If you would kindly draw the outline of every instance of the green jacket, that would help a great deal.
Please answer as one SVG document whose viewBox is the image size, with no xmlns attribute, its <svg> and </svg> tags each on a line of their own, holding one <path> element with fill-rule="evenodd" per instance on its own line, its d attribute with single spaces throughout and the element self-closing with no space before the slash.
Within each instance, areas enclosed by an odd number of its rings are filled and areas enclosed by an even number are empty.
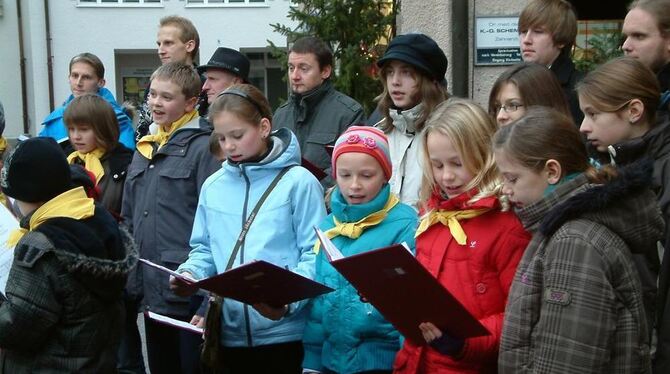
<svg viewBox="0 0 670 374">
<path fill-rule="evenodd" d="M 137 254 L 129 234 L 121 232 L 113 217 L 100 206 L 96 206 L 95 216 L 78 221 L 68 218 L 53 218 L 23 236 L 17 245 L 6 288 L 6 298 L 0 302 L 0 373 L 116 373 L 116 355 L 123 324 L 124 312 L 122 296 L 127 274 L 137 261 Z M 21 223 L 27 222 L 28 216 Z"/>
<path fill-rule="evenodd" d="M 304 94 L 292 94 L 288 101 L 278 108 L 273 117 L 273 124 L 276 128 L 285 127 L 291 130 L 296 136 L 300 146 L 302 157 L 326 172 L 328 176 L 321 180 L 322 185 L 327 188 L 333 185 L 334 181 L 331 176 L 331 158 L 325 147 L 327 145 L 333 145 L 339 136 L 350 126 L 364 123 L 365 118 L 362 106 L 352 98 L 336 90 L 329 79 L 318 87 Z"/>
</svg>

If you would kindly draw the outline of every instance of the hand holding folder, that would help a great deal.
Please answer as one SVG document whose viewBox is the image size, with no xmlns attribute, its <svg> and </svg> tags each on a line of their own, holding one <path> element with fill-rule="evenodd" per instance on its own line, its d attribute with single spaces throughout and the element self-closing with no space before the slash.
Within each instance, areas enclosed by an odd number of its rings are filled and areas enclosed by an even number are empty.
<svg viewBox="0 0 670 374">
<path fill-rule="evenodd" d="M 392 324 L 409 340 L 418 345 L 425 345 L 426 341 L 419 327 L 423 322 L 430 322 L 449 335 L 459 338 L 464 338 L 488 335 L 488 330 L 462 306 L 460 302 L 431 275 L 414 257 L 405 245 L 399 244 L 345 257 L 322 231 L 315 228 L 325 254 L 333 267 L 346 279 Z"/>
<path fill-rule="evenodd" d="M 140 258 L 141 262 L 151 267 L 170 274 L 181 281 L 194 287 L 206 290 L 223 297 L 233 299 L 251 305 L 262 303 L 272 306 L 283 306 L 298 301 L 314 297 L 334 290 L 321 284 L 291 271 L 277 266 L 262 260 L 244 264 L 212 277 L 200 280 L 191 279 L 165 267 Z"/>
</svg>

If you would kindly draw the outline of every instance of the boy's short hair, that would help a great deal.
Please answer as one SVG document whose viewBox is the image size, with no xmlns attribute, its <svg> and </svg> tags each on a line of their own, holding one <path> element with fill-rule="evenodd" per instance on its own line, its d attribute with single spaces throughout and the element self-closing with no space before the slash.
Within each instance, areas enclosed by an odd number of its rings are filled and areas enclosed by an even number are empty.
<svg viewBox="0 0 670 374">
<path fill-rule="evenodd" d="M 199 50 L 199 46 L 200 42 L 199 38 L 199 34 L 197 30 L 193 24 L 189 19 L 179 16 L 175 15 L 167 16 L 160 19 L 159 23 L 159 27 L 169 26 L 173 26 L 180 29 L 180 38 L 181 42 L 185 43 L 191 40 L 195 41 L 195 47 L 191 53 L 190 51 L 191 58 L 195 60 L 195 58 Z"/>
<path fill-rule="evenodd" d="M 520 33 L 523 31 L 537 27 L 541 27 L 551 34 L 554 44 L 558 46 L 563 45 L 560 52 L 570 51 L 575 42 L 577 31 L 577 18 L 573 7 L 567 0 L 533 0 L 524 8 L 519 17 L 518 24 L 518 29 Z"/>
<path fill-rule="evenodd" d="M 314 54 L 319 65 L 320 70 L 327 66 L 333 66 L 333 53 L 327 44 L 322 40 L 313 36 L 306 36 L 296 40 L 289 50 L 289 54 L 293 52 L 301 54 L 311 53 Z"/>
<path fill-rule="evenodd" d="M 93 68 L 98 79 L 104 79 L 105 69 L 103 64 L 101 60 L 95 55 L 91 53 L 85 52 L 86 53 L 81 53 L 73 57 L 70 61 L 69 65 L 68 72 L 71 72 L 72 66 L 76 63 L 80 62 L 85 63 L 89 65 Z"/>
<path fill-rule="evenodd" d="M 172 82 L 181 88 L 182 92 L 187 99 L 198 97 L 201 91 L 201 82 L 200 78 L 193 67 L 180 62 L 172 62 L 162 65 L 153 72 L 150 78 L 152 82 L 156 79 Z"/>
</svg>

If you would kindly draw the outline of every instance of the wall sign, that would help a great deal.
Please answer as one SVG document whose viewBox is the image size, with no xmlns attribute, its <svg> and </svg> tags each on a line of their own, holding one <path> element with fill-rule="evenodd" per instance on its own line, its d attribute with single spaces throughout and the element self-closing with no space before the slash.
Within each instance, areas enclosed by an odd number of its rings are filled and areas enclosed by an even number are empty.
<svg viewBox="0 0 670 374">
<path fill-rule="evenodd" d="M 518 17 L 476 17 L 475 24 L 475 65 L 511 65 L 522 62 L 521 51 L 519 46 Z"/>
</svg>

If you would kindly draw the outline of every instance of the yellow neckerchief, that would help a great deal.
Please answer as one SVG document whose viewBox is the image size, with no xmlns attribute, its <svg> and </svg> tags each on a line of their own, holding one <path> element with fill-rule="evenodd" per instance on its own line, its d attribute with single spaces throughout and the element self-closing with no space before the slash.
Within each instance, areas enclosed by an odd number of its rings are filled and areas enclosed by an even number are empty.
<svg viewBox="0 0 670 374">
<path fill-rule="evenodd" d="M 174 132 L 198 116 L 197 110 L 193 110 L 193 111 L 186 113 L 176 121 L 172 123 L 169 131 L 164 131 L 163 126 L 158 126 L 158 132 L 155 134 L 146 135 L 139 140 L 136 146 L 137 150 L 147 159 L 152 159 L 153 153 L 154 152 L 153 143 L 158 144 L 156 151 L 160 149 L 169 139 Z"/>
<path fill-rule="evenodd" d="M 386 203 L 382 209 L 367 216 L 356 222 L 348 223 L 340 223 L 333 215 L 333 220 L 336 226 L 323 233 L 330 239 L 340 235 L 355 239 L 361 236 L 364 230 L 368 227 L 374 226 L 382 222 L 386 217 L 388 213 L 395 205 L 399 203 L 399 199 L 393 193 L 389 193 L 389 197 Z M 313 248 L 314 252 L 318 254 L 320 247 L 320 242 L 318 239 Z"/>
<path fill-rule="evenodd" d="M 483 209 L 462 210 L 450 211 L 431 211 L 427 216 L 423 217 L 416 232 L 415 237 L 420 235 L 435 223 L 441 223 L 449 228 L 451 234 L 460 245 L 465 245 L 467 241 L 467 237 L 459 222 L 461 220 L 473 218 L 483 214 L 492 209 L 488 208 L 485 208 Z"/>
<path fill-rule="evenodd" d="M 0 137 L 0 152 L 4 152 L 6 150 L 7 146 L 7 142 L 5 138 L 1 136 Z"/>
<path fill-rule="evenodd" d="M 67 191 L 53 198 L 41 206 L 35 211 L 30 219 L 28 229 L 20 228 L 11 232 L 7 242 L 8 247 L 14 247 L 23 236 L 29 231 L 33 230 L 49 219 L 59 217 L 71 218 L 77 220 L 88 218 L 93 216 L 95 207 L 93 199 L 87 197 L 86 193 L 83 187 L 78 187 Z"/>
<path fill-rule="evenodd" d="M 90 152 L 86 153 L 82 153 L 78 151 L 74 151 L 68 156 L 67 160 L 69 164 L 73 164 L 77 158 L 84 162 L 84 168 L 94 174 L 96 179 L 96 185 L 104 175 L 104 169 L 100 160 L 105 154 L 105 149 L 97 148 Z"/>
</svg>

